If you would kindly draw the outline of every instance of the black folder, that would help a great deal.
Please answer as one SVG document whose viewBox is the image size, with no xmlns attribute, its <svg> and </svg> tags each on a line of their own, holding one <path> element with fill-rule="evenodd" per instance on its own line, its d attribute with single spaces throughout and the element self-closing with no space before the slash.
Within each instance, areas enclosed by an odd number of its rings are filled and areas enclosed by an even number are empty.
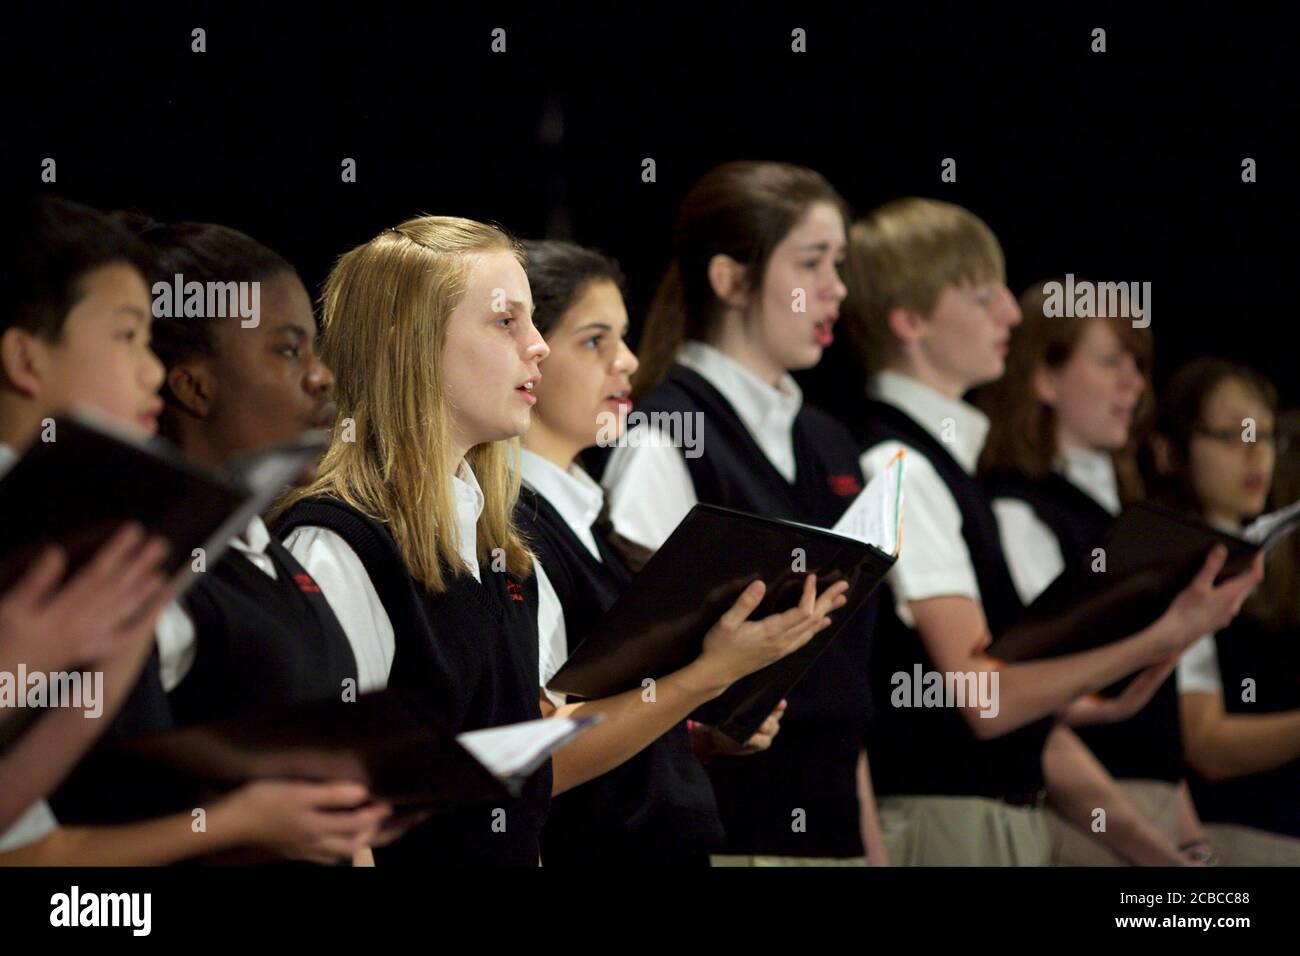
<svg viewBox="0 0 1300 956">
<path fill-rule="evenodd" d="M 1153 504 L 1141 503 L 1129 506 L 1091 548 L 1071 562 L 1008 630 L 997 636 L 986 652 L 991 656 L 1009 662 L 1055 657 L 1098 648 L 1135 633 L 1152 624 L 1197 574 L 1214 544 L 1223 544 L 1227 549 L 1227 559 L 1217 578 L 1218 583 L 1246 571 L 1257 554 L 1296 527 L 1300 513 L 1274 525 L 1267 538 L 1257 543 L 1213 528 L 1199 521 Z"/>
<path fill-rule="evenodd" d="M 121 526 L 131 520 L 168 541 L 171 547 L 161 566 L 167 575 L 188 575 L 187 586 L 198 578 L 188 570 L 194 566 L 195 549 L 203 549 L 204 569 L 213 567 L 235 536 L 329 445 L 326 432 L 306 431 L 296 440 L 244 458 L 225 471 L 211 471 L 190 461 L 165 439 L 143 439 L 93 414 L 75 413 L 56 420 L 0 479 L 0 594 L 20 577 L 48 545 L 61 545 L 66 556 L 65 578 L 70 577 L 93 557 Z M 30 710 L 0 722 L 0 755 L 6 752 L 31 727 L 41 712 Z"/>
<path fill-rule="evenodd" d="M 206 567 L 213 567 L 233 535 L 237 535 L 328 445 L 324 432 L 306 432 L 301 440 L 250 457 L 228 472 L 217 472 L 198 466 L 163 439 L 141 440 L 109 424 L 80 414 L 54 421 L 51 441 L 38 439 L 0 480 L 0 592 L 20 576 L 46 546 L 59 543 L 67 553 L 69 576 L 86 563 L 123 524 L 135 520 L 149 532 L 165 537 L 172 545 L 163 567 L 170 576 L 191 565 L 195 548 L 203 548 Z"/>
<path fill-rule="evenodd" d="M 842 579 L 850 583 L 846 604 L 832 614 L 832 624 L 796 652 L 744 678 L 692 715 L 741 743 L 749 739 L 775 707 L 854 616 L 896 560 L 874 546 L 818 528 L 697 503 L 547 684 L 552 691 L 588 698 L 600 698 L 643 686 L 645 678 L 658 679 L 690 663 L 700 653 L 705 635 L 750 582 L 762 579 L 768 588 L 751 621 L 796 605 L 807 573 L 817 574 L 819 592 Z M 802 549 L 803 561 L 795 571 L 796 549 Z"/>
<path fill-rule="evenodd" d="M 478 760 L 453 733 L 407 704 L 400 693 L 391 689 L 362 695 L 353 701 L 330 700 L 274 709 L 251 717 L 156 732 L 100 744 L 79 772 L 90 774 L 96 788 L 128 788 L 132 794 L 115 793 L 112 800 L 162 813 L 195 806 L 194 800 L 262 778 L 324 782 L 348 780 L 365 784 L 373 797 L 388 800 L 397 812 L 447 812 L 517 796 L 551 753 L 585 730 L 596 718 L 551 718 L 493 730 L 516 731 L 519 738 L 546 724 L 549 729 L 544 742 L 516 747 L 520 755 L 508 770 L 494 770 Z"/>
</svg>

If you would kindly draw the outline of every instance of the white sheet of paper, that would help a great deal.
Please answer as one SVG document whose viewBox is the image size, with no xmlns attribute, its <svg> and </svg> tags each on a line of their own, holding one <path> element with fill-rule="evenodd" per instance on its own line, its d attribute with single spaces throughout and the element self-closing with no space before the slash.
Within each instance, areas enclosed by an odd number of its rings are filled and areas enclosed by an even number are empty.
<svg viewBox="0 0 1300 956">
<path fill-rule="evenodd" d="M 503 780 L 526 773 L 538 765 L 545 756 L 569 741 L 596 721 L 592 718 L 578 718 L 559 716 L 482 729 L 458 734 L 456 741 L 497 777 Z"/>
<path fill-rule="evenodd" d="M 901 545 L 901 531 L 903 504 L 904 453 L 900 450 L 885 469 L 873 478 L 847 509 L 831 530 L 838 534 L 874 545 L 887 555 L 896 555 Z"/>
<path fill-rule="evenodd" d="M 1269 548 L 1300 523 L 1300 499 L 1290 505 L 1278 510 L 1261 516 L 1244 529 L 1240 536 L 1245 540 Z"/>
</svg>

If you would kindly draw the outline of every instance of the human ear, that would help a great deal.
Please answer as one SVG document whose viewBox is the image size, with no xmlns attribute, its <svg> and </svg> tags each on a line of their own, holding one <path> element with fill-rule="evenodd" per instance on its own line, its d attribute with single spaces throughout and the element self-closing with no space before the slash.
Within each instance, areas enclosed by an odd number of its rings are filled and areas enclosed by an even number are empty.
<svg viewBox="0 0 1300 956">
<path fill-rule="evenodd" d="M 887 324 L 894 337 L 904 344 L 913 344 L 922 337 L 924 330 L 924 318 L 912 310 L 900 307 L 895 307 L 889 310 L 887 318 Z"/>
<path fill-rule="evenodd" d="M 16 389 L 30 398 L 39 395 L 42 376 L 41 352 L 36 336 L 21 328 L 11 327 L 0 336 L 0 365 L 5 379 Z"/>
<path fill-rule="evenodd" d="M 1054 407 L 1059 399 L 1059 391 L 1057 385 L 1057 374 L 1041 363 L 1036 369 L 1031 380 L 1031 386 L 1038 400 L 1049 407 Z"/>
<path fill-rule="evenodd" d="M 1151 436 L 1151 447 L 1154 464 L 1158 473 L 1165 476 L 1173 475 L 1175 468 L 1175 456 L 1173 444 L 1166 435 L 1157 433 Z"/>
<path fill-rule="evenodd" d="M 749 294 L 747 268 L 726 254 L 716 254 L 710 260 L 708 266 L 708 277 L 713 293 L 719 300 L 732 307 L 743 308 L 749 304 Z"/>
<path fill-rule="evenodd" d="M 168 368 L 166 381 L 169 391 L 179 405 L 196 418 L 206 418 L 210 413 L 214 403 L 217 391 L 217 379 L 206 362 L 191 361 L 178 363 Z"/>
</svg>

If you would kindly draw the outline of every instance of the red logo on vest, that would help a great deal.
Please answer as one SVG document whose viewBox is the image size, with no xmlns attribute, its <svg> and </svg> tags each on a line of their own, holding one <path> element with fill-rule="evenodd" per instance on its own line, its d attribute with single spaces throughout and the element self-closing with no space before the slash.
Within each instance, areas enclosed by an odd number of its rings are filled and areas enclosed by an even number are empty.
<svg viewBox="0 0 1300 956">
<path fill-rule="evenodd" d="M 293 579 L 301 592 L 310 593 L 320 593 L 321 589 L 311 577 L 305 573 L 293 574 Z"/>
<path fill-rule="evenodd" d="M 506 584 L 508 594 L 511 600 L 523 603 L 525 599 L 522 593 L 522 586 L 513 580 L 507 579 Z"/>
<path fill-rule="evenodd" d="M 827 476 L 827 483 L 831 492 L 838 496 L 849 496 L 856 495 L 862 490 L 862 486 L 857 477 L 851 474 L 832 474 Z"/>
</svg>

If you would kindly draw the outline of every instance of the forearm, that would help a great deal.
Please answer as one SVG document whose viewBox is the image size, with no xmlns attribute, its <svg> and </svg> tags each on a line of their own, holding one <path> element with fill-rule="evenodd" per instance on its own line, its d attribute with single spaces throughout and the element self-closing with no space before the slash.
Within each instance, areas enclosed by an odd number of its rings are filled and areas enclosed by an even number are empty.
<svg viewBox="0 0 1300 956">
<path fill-rule="evenodd" d="M 0 762 L 0 778 L 6 782 L 0 790 L 0 829 L 12 822 L 33 803 L 52 792 L 111 723 L 113 717 L 134 684 L 152 645 L 151 637 L 137 647 L 129 649 L 102 667 L 103 685 L 101 708 L 98 717 L 88 717 L 83 708 L 61 708 L 48 710 L 22 735 Z"/>
<path fill-rule="evenodd" d="M 1043 768 L 1049 802 L 1065 818 L 1087 832 L 1118 856 L 1135 865 L 1181 865 L 1182 861 L 1175 847 L 1138 811 L 1112 777 L 1072 730 L 1058 722 L 1049 735 L 1044 749 Z M 1102 830 L 1094 830 L 1097 809 L 1103 811 Z"/>
<path fill-rule="evenodd" d="M 1275 769 L 1300 758 L 1300 710 L 1273 714 L 1230 714 L 1222 712 L 1221 703 L 1216 714 L 1206 719 L 1184 722 L 1184 748 L 1188 763 L 1208 780 L 1219 781 Z"/>
<path fill-rule="evenodd" d="M 1044 717 L 1069 709 L 1080 697 L 1094 693 L 1147 666 L 1157 659 L 1167 633 L 1165 624 L 1157 622 L 1142 631 L 1106 646 L 1075 654 L 1000 667 L 1000 710 L 996 717 L 979 719 L 987 724 L 985 736 L 993 736 L 1013 730 Z M 1072 712 L 1076 718 L 1086 710 L 1086 704 Z"/>
<path fill-rule="evenodd" d="M 564 705 L 555 712 L 559 715 L 578 714 L 586 716 L 600 714 L 604 718 L 586 733 L 553 755 L 553 794 L 558 794 L 588 781 L 622 764 L 682 721 L 699 706 L 718 696 L 727 687 L 693 664 L 654 682 L 653 699 L 646 700 L 646 689 L 637 688 L 612 697 Z"/>
<path fill-rule="evenodd" d="M 212 806 L 207 812 L 203 831 L 195 832 L 192 813 L 180 813 L 142 822 L 112 826 L 60 827 L 38 841 L 0 855 L 0 865 L 41 866 L 136 866 L 167 865 L 191 858 L 230 849 L 247 842 L 236 813 L 227 801 Z"/>
<path fill-rule="evenodd" d="M 1178 640 L 1167 615 L 1142 631 L 1106 646 L 1067 656 L 1017 663 L 1004 663 L 984 653 L 990 642 L 986 619 L 978 602 L 964 596 L 952 595 L 908 603 L 917 628 L 936 670 L 945 675 L 974 675 L 991 699 L 978 705 L 967 702 L 962 713 L 972 732 L 980 739 L 994 738 L 1057 712 L 1082 695 L 1096 691 L 1175 652 Z"/>
</svg>

